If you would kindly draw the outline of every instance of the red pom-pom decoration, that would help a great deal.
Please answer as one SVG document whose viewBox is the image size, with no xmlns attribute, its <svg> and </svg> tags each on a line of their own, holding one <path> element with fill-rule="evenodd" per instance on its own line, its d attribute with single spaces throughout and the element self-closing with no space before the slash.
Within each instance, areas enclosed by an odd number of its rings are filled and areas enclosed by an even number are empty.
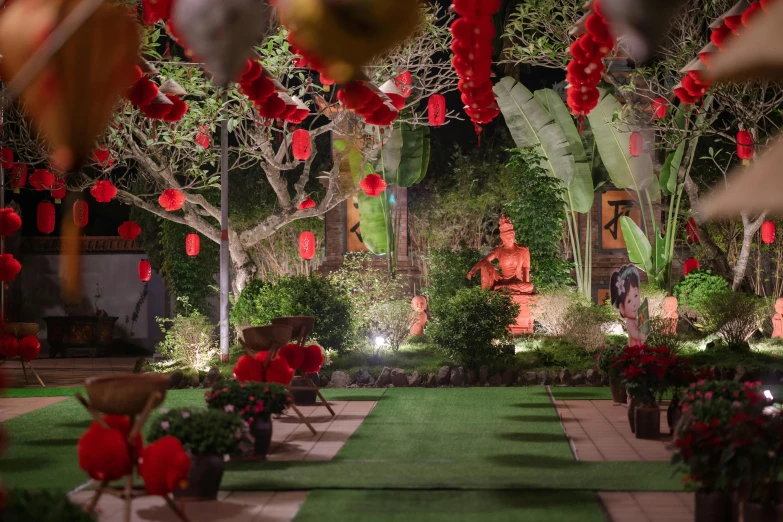
<svg viewBox="0 0 783 522">
<path fill-rule="evenodd" d="M 14 234 L 21 227 L 22 223 L 21 217 L 11 207 L 8 207 L 0 209 L 0 236 L 4 236 L 6 237 Z"/>
<path fill-rule="evenodd" d="M 20 339 L 19 344 L 19 356 L 25 361 L 35 360 L 39 355 L 41 346 L 38 338 L 34 335 L 27 335 Z"/>
<path fill-rule="evenodd" d="M 90 192 L 97 202 L 102 203 L 108 203 L 117 195 L 118 191 L 111 181 L 107 180 L 98 180 L 90 190 Z"/>
<path fill-rule="evenodd" d="M 378 196 L 387 188 L 387 184 L 379 174 L 367 174 L 360 184 L 360 188 L 364 191 L 367 196 L 373 197 Z"/>
<path fill-rule="evenodd" d="M 115 159 L 111 157 L 111 152 L 107 148 L 101 147 L 102 148 L 95 149 L 92 154 L 91 159 L 100 166 L 106 168 L 111 166 L 115 163 Z"/>
<path fill-rule="evenodd" d="M 319 345 L 310 345 L 304 348 L 304 362 L 300 368 L 305 373 L 315 373 L 319 372 L 325 360 L 323 352 Z"/>
<path fill-rule="evenodd" d="M 38 203 L 36 215 L 37 219 L 36 223 L 38 231 L 44 234 L 51 234 L 55 228 L 55 215 L 56 213 L 54 204 L 47 201 Z"/>
<path fill-rule="evenodd" d="M 134 106 L 141 107 L 151 103 L 158 94 L 159 90 L 157 85 L 146 77 L 142 77 L 130 88 L 126 96 Z"/>
<path fill-rule="evenodd" d="M 235 379 L 241 382 L 261 382 L 263 378 L 263 363 L 256 357 L 248 355 L 243 355 L 238 360 L 234 368 L 233 375 Z"/>
<path fill-rule="evenodd" d="M 294 374 L 294 369 L 290 367 L 288 363 L 284 358 L 278 356 L 269 363 L 264 375 L 263 382 L 280 383 L 278 384 L 288 385 L 290 384 Z M 258 352 L 256 355 L 257 360 L 263 364 L 266 360 L 268 352 Z"/>
<path fill-rule="evenodd" d="M 19 353 L 19 342 L 15 336 L 6 334 L 0 338 L 0 354 L 10 359 L 17 357 Z"/>
<path fill-rule="evenodd" d="M 303 366 L 305 358 L 305 349 L 295 344 L 292 343 L 285 346 L 280 350 L 279 355 L 285 359 L 290 367 L 297 370 Z"/>
<path fill-rule="evenodd" d="M 133 241 L 138 237 L 141 232 L 141 228 L 138 224 L 133 221 L 126 221 L 118 227 L 118 233 L 124 240 L 129 241 Z"/>
<path fill-rule="evenodd" d="M 722 51 L 724 50 L 724 46 L 727 40 L 732 34 L 730 29 L 724 25 L 721 26 L 713 30 L 710 36 L 710 41 Z"/>
<path fill-rule="evenodd" d="M 13 254 L 2 254 L 0 257 L 0 281 L 10 281 L 14 280 L 21 270 L 22 266 L 20 262 L 14 258 Z"/>
<path fill-rule="evenodd" d="M 188 477 L 191 466 L 191 460 L 180 441 L 172 436 L 166 436 L 153 443 L 149 444 L 141 453 L 138 471 L 144 482 L 145 488 L 149 494 L 165 496 L 177 490 L 186 488 L 188 484 Z"/>
<path fill-rule="evenodd" d="M 115 481 L 132 472 L 133 463 L 126 439 L 120 430 L 111 428 L 105 429 L 97 422 L 93 422 L 77 444 L 77 449 L 79 465 L 93 480 L 106 481 Z"/>
</svg>

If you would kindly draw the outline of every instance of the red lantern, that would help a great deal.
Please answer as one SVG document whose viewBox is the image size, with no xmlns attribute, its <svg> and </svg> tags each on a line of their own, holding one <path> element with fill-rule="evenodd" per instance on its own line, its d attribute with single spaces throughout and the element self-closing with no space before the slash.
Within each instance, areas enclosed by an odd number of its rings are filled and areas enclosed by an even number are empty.
<svg viewBox="0 0 783 522">
<path fill-rule="evenodd" d="M 302 201 L 298 207 L 298 210 L 305 210 L 313 208 L 316 208 L 317 205 L 315 201 L 309 196 L 304 200 Z"/>
<path fill-rule="evenodd" d="M 661 119 L 666 117 L 667 111 L 667 103 L 666 99 L 661 97 L 656 97 L 652 102 L 653 111 L 653 115 L 654 119 Z"/>
<path fill-rule="evenodd" d="M 740 130 L 736 136 L 737 148 L 737 154 L 745 166 L 749 164 L 749 160 L 753 158 L 755 153 L 755 148 L 753 138 L 750 132 L 746 130 Z"/>
<path fill-rule="evenodd" d="M 181 100 L 181 99 L 178 95 L 166 94 L 167 97 L 173 104 L 171 108 L 163 118 L 164 122 L 177 122 L 181 120 L 188 111 L 188 104 Z"/>
<path fill-rule="evenodd" d="M 146 77 L 142 77 L 132 86 L 126 94 L 126 97 L 131 101 L 132 105 L 139 107 L 149 104 L 157 97 L 159 90 L 157 85 Z"/>
<path fill-rule="evenodd" d="M 690 258 L 684 262 L 683 267 L 683 276 L 687 276 L 691 271 L 699 269 L 699 261 L 694 258 Z"/>
<path fill-rule="evenodd" d="M 638 132 L 633 132 L 630 137 L 629 144 L 629 149 L 631 157 L 637 157 L 641 155 L 643 151 L 644 146 L 644 142 L 642 134 Z"/>
<path fill-rule="evenodd" d="M 138 274 L 139 278 L 142 282 L 146 282 L 150 281 L 152 274 L 152 269 L 151 264 L 148 260 L 144 259 L 139 261 L 138 266 Z"/>
<path fill-rule="evenodd" d="M 51 191 L 50 192 L 51 196 L 55 199 L 55 203 L 57 204 L 61 203 L 61 200 L 65 198 L 67 190 L 66 189 L 65 180 L 61 178 L 57 178 Z"/>
<path fill-rule="evenodd" d="M 33 186 L 36 191 L 40 191 L 49 190 L 54 187 L 56 179 L 54 175 L 49 171 L 45 169 L 36 169 L 29 178 L 30 185 Z"/>
<path fill-rule="evenodd" d="M 446 115 L 446 104 L 445 97 L 440 94 L 433 94 L 428 100 L 428 118 L 430 125 L 435 127 L 443 125 L 445 123 Z"/>
<path fill-rule="evenodd" d="M 22 223 L 21 217 L 10 207 L 0 209 L 0 236 L 9 236 L 13 234 L 21 227 Z"/>
<path fill-rule="evenodd" d="M 302 259 L 309 260 L 313 258 L 315 254 L 315 250 L 316 242 L 313 232 L 309 231 L 305 231 L 300 234 L 299 241 L 299 252 Z"/>
<path fill-rule="evenodd" d="M 0 281 L 13 281 L 22 268 L 22 265 L 16 260 L 12 254 L 2 254 L 0 257 Z"/>
<path fill-rule="evenodd" d="M 367 174 L 360 184 L 360 188 L 364 191 L 367 196 L 373 197 L 378 196 L 386 189 L 387 185 L 383 178 L 377 174 Z"/>
<path fill-rule="evenodd" d="M 776 234 L 776 226 L 775 222 L 771 221 L 765 221 L 762 225 L 761 230 L 761 234 L 762 240 L 765 244 L 769 244 L 774 243 Z"/>
<path fill-rule="evenodd" d="M 25 361 L 30 361 L 36 359 L 40 352 L 40 343 L 38 339 L 35 335 L 28 335 L 21 338 L 19 342 L 19 356 Z"/>
<path fill-rule="evenodd" d="M 187 255 L 193 257 L 198 255 L 200 251 L 200 235 L 193 233 L 186 235 L 186 251 Z"/>
<path fill-rule="evenodd" d="M 692 218 L 687 222 L 686 227 L 687 241 L 691 243 L 699 243 L 700 241 L 698 233 L 698 228 L 695 220 Z"/>
<path fill-rule="evenodd" d="M 8 169 L 12 168 L 14 161 L 14 152 L 10 148 L 4 147 L 0 149 L 0 166 L 4 169 Z"/>
<path fill-rule="evenodd" d="M 109 203 L 117 194 L 117 189 L 110 180 L 98 180 L 90 190 L 91 195 L 100 203 Z"/>
<path fill-rule="evenodd" d="M 37 207 L 37 227 L 39 231 L 44 234 L 50 234 L 54 231 L 55 225 L 55 206 L 51 202 L 45 201 L 39 203 Z"/>
<path fill-rule="evenodd" d="M 396 76 L 395 81 L 396 85 L 400 90 L 403 97 L 407 98 L 411 95 L 412 89 L 411 90 L 412 82 L 412 74 L 408 71 L 406 71 Z"/>
<path fill-rule="evenodd" d="M 185 201 L 185 196 L 179 191 L 175 189 L 166 189 L 159 198 L 159 203 L 165 210 L 170 212 L 181 209 Z"/>
<path fill-rule="evenodd" d="M 20 189 L 26 184 L 27 178 L 27 172 L 28 168 L 26 164 L 14 163 L 11 167 L 10 182 L 14 193 L 18 194 Z"/>
<path fill-rule="evenodd" d="M 308 131 L 304 129 L 298 129 L 293 133 L 292 140 L 292 149 L 294 157 L 299 161 L 305 161 L 311 156 L 311 146 L 310 135 Z"/>
<path fill-rule="evenodd" d="M 92 156 L 92 160 L 100 166 L 105 168 L 110 166 L 114 164 L 116 160 L 113 158 L 111 158 L 111 152 L 106 148 L 98 148 L 93 151 Z"/>
<path fill-rule="evenodd" d="M 141 228 L 138 224 L 133 221 L 127 221 L 118 227 L 118 233 L 124 240 L 129 241 L 133 241 L 138 237 L 141 232 Z"/>
<path fill-rule="evenodd" d="M 80 228 L 84 228 L 88 224 L 89 216 L 88 206 L 86 202 L 82 200 L 77 200 L 73 206 L 73 219 L 76 226 Z"/>
<path fill-rule="evenodd" d="M 196 144 L 203 149 L 209 148 L 211 141 L 209 133 L 209 126 L 200 126 L 196 133 L 195 140 Z"/>
</svg>

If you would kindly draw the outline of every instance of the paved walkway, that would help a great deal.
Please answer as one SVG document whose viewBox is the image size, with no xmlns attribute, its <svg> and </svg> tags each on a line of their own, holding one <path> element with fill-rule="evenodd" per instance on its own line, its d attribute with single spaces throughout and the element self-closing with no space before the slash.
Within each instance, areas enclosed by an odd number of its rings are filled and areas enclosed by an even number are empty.
<svg viewBox="0 0 783 522">
<path fill-rule="evenodd" d="M 85 379 L 91 377 L 104 374 L 132 372 L 138 357 L 102 357 L 90 358 L 86 357 L 72 358 L 58 358 L 53 359 L 45 358 L 32 361 L 32 365 L 47 387 L 72 387 L 83 386 Z M 13 388 L 34 387 L 41 387 L 33 375 L 28 375 L 29 384 L 25 379 L 20 360 L 12 360 L 4 363 L 0 366 L 5 373 L 6 385 Z"/>
<path fill-rule="evenodd" d="M 599 496 L 613 522 L 690 522 L 694 521 L 695 499 L 693 493 L 647 492 L 600 492 Z"/>
<path fill-rule="evenodd" d="M 0 422 L 4 422 L 13 418 L 68 399 L 68 397 L 34 397 L 32 398 L 0 398 Z"/>
</svg>

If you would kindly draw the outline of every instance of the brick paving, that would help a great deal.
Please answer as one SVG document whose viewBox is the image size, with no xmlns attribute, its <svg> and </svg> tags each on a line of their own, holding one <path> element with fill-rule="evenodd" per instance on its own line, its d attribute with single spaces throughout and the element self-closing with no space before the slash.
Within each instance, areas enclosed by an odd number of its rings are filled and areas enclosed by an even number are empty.
<svg viewBox="0 0 783 522">
<path fill-rule="evenodd" d="M 0 398 L 0 422 L 4 422 L 13 418 L 65 400 L 69 397 L 33 397 L 31 398 Z"/>
<path fill-rule="evenodd" d="M 599 496 L 612 522 L 692 522 L 694 518 L 694 506 L 695 498 L 693 493 L 649 492 L 600 492 Z"/>
</svg>

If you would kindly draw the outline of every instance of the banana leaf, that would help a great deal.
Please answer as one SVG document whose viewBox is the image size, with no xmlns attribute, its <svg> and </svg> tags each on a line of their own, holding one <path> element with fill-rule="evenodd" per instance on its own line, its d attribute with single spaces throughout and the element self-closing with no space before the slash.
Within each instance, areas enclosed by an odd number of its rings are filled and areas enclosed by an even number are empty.
<svg viewBox="0 0 783 522">
<path fill-rule="evenodd" d="M 510 77 L 505 77 L 493 87 L 497 101 L 513 139 L 519 148 L 537 148 L 542 155 L 541 167 L 562 181 L 566 186 L 570 185 L 577 172 L 576 161 L 567 137 L 552 115 L 545 109 L 528 89 Z"/>
<path fill-rule="evenodd" d="M 415 128 L 404 122 L 401 126 L 402 141 L 401 158 L 398 168 L 395 182 L 394 184 L 400 187 L 409 187 L 421 180 L 426 173 L 429 161 L 429 128 L 422 126 Z"/>
<path fill-rule="evenodd" d="M 429 136 L 430 132 L 428 127 L 425 127 L 426 131 L 425 138 L 423 142 L 422 163 L 422 167 L 419 178 L 414 182 L 417 184 L 423 180 L 427 173 L 429 165 L 430 159 L 431 146 Z"/>
<path fill-rule="evenodd" d="M 393 238 L 393 232 L 388 191 L 384 191 L 380 196 L 371 197 L 361 192 L 358 193 L 360 224 L 360 229 L 363 241 L 365 245 L 372 254 L 379 255 L 388 253 L 387 237 Z"/>
<path fill-rule="evenodd" d="M 683 158 L 686 142 L 682 141 L 675 152 L 668 154 L 660 174 L 659 181 L 660 188 L 665 195 L 673 194 L 676 190 L 678 179 L 678 174 Z"/>
<path fill-rule="evenodd" d="M 644 233 L 629 216 L 621 216 L 620 222 L 630 261 L 638 268 L 646 272 L 649 276 L 654 277 L 655 273 L 655 268 L 652 257 L 652 247 L 648 239 Z"/>
<path fill-rule="evenodd" d="M 382 175 L 387 184 L 391 185 L 396 184 L 400 165 L 402 157 L 403 141 L 403 133 L 400 124 L 395 124 L 392 129 L 392 134 L 388 137 L 378 153 L 374 166 L 376 172 Z"/>
<path fill-rule="evenodd" d="M 614 120 L 615 114 L 619 113 L 622 107 L 615 97 L 604 89 L 600 89 L 601 97 L 598 106 L 590 112 L 587 116 L 591 126 L 601 158 L 614 184 L 617 188 L 634 190 L 639 194 L 640 200 L 643 193 L 647 192 L 652 200 L 658 199 L 660 192 L 653 171 L 653 165 L 651 156 L 645 152 L 636 157 L 631 156 L 629 143 L 632 132 L 627 124 L 619 123 Z"/>
</svg>

